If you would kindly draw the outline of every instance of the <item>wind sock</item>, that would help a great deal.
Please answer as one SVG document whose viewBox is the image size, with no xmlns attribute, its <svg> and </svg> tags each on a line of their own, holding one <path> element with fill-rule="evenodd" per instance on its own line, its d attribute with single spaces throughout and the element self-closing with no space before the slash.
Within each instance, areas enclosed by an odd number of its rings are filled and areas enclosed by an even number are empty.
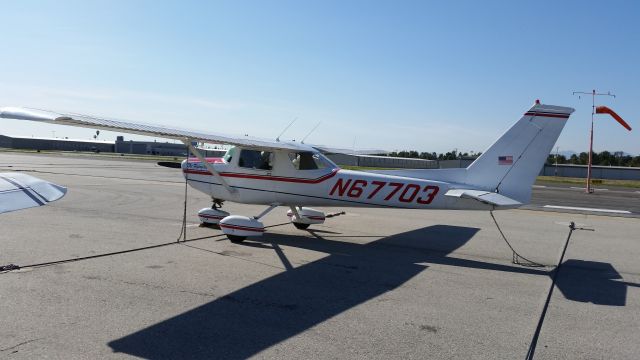
<svg viewBox="0 0 640 360">
<path fill-rule="evenodd" d="M 618 122 L 624 127 L 628 130 L 631 131 L 631 127 L 616 113 L 611 109 L 605 106 L 598 106 L 596 109 L 596 113 L 599 114 L 608 114 L 610 115 Z"/>
</svg>

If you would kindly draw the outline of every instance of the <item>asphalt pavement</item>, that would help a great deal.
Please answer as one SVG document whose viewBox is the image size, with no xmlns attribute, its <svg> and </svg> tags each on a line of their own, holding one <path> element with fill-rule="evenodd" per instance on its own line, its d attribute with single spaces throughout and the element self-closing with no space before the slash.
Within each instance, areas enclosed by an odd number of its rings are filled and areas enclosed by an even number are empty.
<svg viewBox="0 0 640 360">
<path fill-rule="evenodd" d="M 538 210 L 550 205 L 638 212 L 637 195 L 605 191 L 585 195 L 576 189 L 534 188 L 533 208 L 496 212 L 496 218 L 513 247 L 523 255 L 546 266 L 534 268 L 512 264 L 512 253 L 486 212 L 327 208 L 326 212 L 345 210 L 346 214 L 303 232 L 288 224 L 285 209 L 276 209 L 263 219 L 269 227 L 263 238 L 233 245 L 216 229 L 198 227 L 197 210 L 210 205 L 208 197 L 189 188 L 187 207 L 187 242 L 176 243 L 181 227 L 185 184 L 179 172 L 147 162 L 0 153 L 0 171 L 29 170 L 34 175 L 69 187 L 66 197 L 45 207 L 4 214 L 0 218 L 0 264 L 25 265 L 133 250 L 119 254 L 0 273 L 0 357 L 11 359 L 56 358 L 239 359 L 312 358 L 503 359 L 524 358 L 530 346 L 571 221 L 594 231 L 574 231 L 544 319 L 535 354 L 535 359 L 637 358 L 640 353 L 640 240 L 640 220 L 633 216 L 587 211 Z M 228 203 L 224 208 L 233 214 L 256 215 L 263 207 Z"/>
</svg>

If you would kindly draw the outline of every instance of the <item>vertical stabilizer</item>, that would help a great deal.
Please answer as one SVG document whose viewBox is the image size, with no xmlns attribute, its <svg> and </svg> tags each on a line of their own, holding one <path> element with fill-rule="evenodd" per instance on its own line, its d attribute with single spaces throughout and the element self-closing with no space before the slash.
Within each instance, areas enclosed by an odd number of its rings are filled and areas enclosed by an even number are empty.
<svg viewBox="0 0 640 360">
<path fill-rule="evenodd" d="M 574 110 L 573 108 L 541 104 L 537 103 L 529 110 L 488 149 L 466 169 L 466 182 L 487 190 L 494 191 L 523 203 L 528 203 L 531 195 L 531 187 L 559 136 L 570 115 Z"/>
</svg>

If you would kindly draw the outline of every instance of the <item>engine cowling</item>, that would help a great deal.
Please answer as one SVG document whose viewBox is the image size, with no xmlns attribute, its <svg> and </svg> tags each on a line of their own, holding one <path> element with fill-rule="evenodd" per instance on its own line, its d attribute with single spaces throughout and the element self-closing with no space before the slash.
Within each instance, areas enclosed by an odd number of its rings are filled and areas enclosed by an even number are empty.
<svg viewBox="0 0 640 360">
<path fill-rule="evenodd" d="M 221 220 L 230 215 L 228 212 L 219 209 L 209 208 L 202 208 L 198 213 L 199 218 L 201 223 L 213 225 L 218 225 Z"/>
<path fill-rule="evenodd" d="M 324 212 L 310 208 L 304 207 L 298 209 L 299 218 L 294 214 L 292 210 L 288 210 L 287 215 L 293 223 L 308 224 L 323 224 L 326 218 Z"/>
<path fill-rule="evenodd" d="M 219 222 L 219 226 L 224 234 L 239 237 L 250 237 L 261 236 L 266 231 L 263 223 L 256 219 L 239 215 L 231 215 L 226 217 Z"/>
</svg>

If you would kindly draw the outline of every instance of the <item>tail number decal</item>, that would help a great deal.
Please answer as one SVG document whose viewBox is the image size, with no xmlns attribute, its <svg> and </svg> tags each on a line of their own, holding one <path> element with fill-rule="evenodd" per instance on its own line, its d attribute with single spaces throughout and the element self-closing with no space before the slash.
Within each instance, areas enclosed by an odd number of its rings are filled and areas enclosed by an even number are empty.
<svg viewBox="0 0 640 360">
<path fill-rule="evenodd" d="M 378 193 L 382 192 L 384 201 L 392 201 L 392 198 L 404 203 L 410 203 L 414 202 L 426 205 L 431 203 L 439 191 L 439 187 L 434 185 L 427 185 L 423 186 L 418 184 L 408 183 L 408 184 L 392 182 L 374 181 L 371 182 L 371 187 L 368 187 L 369 183 L 365 180 L 355 180 L 349 179 L 345 181 L 338 179 L 328 195 L 332 196 L 336 195 L 340 197 L 346 196 L 350 198 L 356 199 L 365 195 L 367 199 L 373 199 Z"/>
</svg>

